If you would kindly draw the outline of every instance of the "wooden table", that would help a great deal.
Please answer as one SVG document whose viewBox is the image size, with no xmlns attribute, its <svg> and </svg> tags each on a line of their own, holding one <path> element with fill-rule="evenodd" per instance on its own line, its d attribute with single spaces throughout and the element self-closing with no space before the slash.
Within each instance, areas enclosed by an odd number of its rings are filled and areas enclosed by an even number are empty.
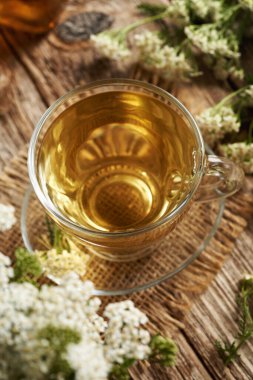
<svg viewBox="0 0 253 380">
<path fill-rule="evenodd" d="M 9 161 L 29 140 L 35 124 L 49 105 L 59 97 L 75 86 L 94 80 L 114 76 L 123 76 L 127 77 L 132 74 L 133 67 L 122 68 L 110 65 L 109 61 L 96 56 L 88 41 L 83 41 L 67 44 L 62 41 L 52 32 L 44 36 L 36 37 L 1 29 L 0 34 L 0 68 L 3 78 L 11 78 L 10 83 L 4 92 L 0 93 L 0 110 L 2 108 L 0 119 L 0 174 Z M 146 379 L 150 380 L 167 379 L 192 379 L 197 380 L 220 379 L 253 379 L 253 340 L 245 345 L 241 352 L 241 360 L 224 371 L 223 367 L 214 350 L 213 341 L 221 335 L 231 338 L 236 326 L 236 315 L 235 294 L 238 282 L 244 273 L 253 273 L 253 223 L 251 218 L 248 228 L 243 232 L 237 242 L 232 255 L 228 260 L 207 291 L 194 304 L 192 309 L 185 322 L 186 327 L 176 339 L 180 350 L 177 364 L 175 368 L 166 370 L 158 367 L 152 369 L 152 378 L 146 374 L 143 368 L 136 369 L 133 374 L 133 379 Z M 170 90 L 184 102 L 192 112 L 196 113 L 215 102 L 224 96 L 228 89 L 222 89 L 219 84 L 207 76 L 204 83 L 200 80 L 188 85 L 174 85 Z M 137 0 L 125 1 L 92 1 L 72 0 L 61 18 L 66 18 L 68 14 L 74 14 L 80 11 L 101 10 L 116 15 L 114 26 L 127 24 L 126 14 L 131 14 L 133 19 L 138 17 L 135 11 Z M 158 85 L 164 85 L 157 79 Z M 247 182 L 252 184 L 252 179 Z"/>
</svg>

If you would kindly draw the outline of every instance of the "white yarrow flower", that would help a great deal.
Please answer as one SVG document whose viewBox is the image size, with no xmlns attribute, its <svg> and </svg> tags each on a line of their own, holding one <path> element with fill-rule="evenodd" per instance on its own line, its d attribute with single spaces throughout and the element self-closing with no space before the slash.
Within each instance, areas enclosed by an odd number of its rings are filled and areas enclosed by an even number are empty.
<svg viewBox="0 0 253 380">
<path fill-rule="evenodd" d="M 253 11 L 253 0 L 239 0 L 239 2 L 243 8 L 248 9 L 251 11 Z"/>
<path fill-rule="evenodd" d="M 170 17 L 171 22 L 179 26 L 183 26 L 189 24 L 190 20 L 189 13 L 188 1 L 186 0 L 171 0 L 168 6 L 167 12 L 169 19 Z"/>
<path fill-rule="evenodd" d="M 89 257 L 87 254 L 71 249 L 71 251 L 64 250 L 60 253 L 54 248 L 50 249 L 52 250 L 46 251 L 35 251 L 35 253 L 39 259 L 45 271 L 51 275 L 57 277 L 61 277 L 67 273 L 74 272 L 83 277 L 86 272 L 86 267 Z"/>
<path fill-rule="evenodd" d="M 11 265 L 11 261 L 9 257 L 6 256 L 0 252 L 0 286 L 3 286 L 9 283 L 9 281 L 13 276 L 14 275 L 13 270 L 10 266 Z M 1 302 L 1 298 L 0 300 Z"/>
<path fill-rule="evenodd" d="M 209 13 L 209 9 L 210 5 L 208 0 L 206 0 L 204 3 L 203 0 L 192 0 L 190 4 L 192 9 L 196 14 L 198 16 L 201 18 L 203 18 L 207 17 L 208 13 Z"/>
<path fill-rule="evenodd" d="M 239 95 L 241 101 L 241 105 L 249 107 L 252 107 L 253 105 L 253 85 L 248 85 L 250 86 L 246 86 L 245 88 Z"/>
<path fill-rule="evenodd" d="M 226 76 L 230 76 L 232 79 L 241 81 L 244 79 L 244 75 L 245 75 L 244 71 L 240 66 L 239 61 L 234 61 L 236 62 L 231 62 L 230 66 L 229 64 L 227 69 L 228 75 Z M 216 76 L 219 80 L 219 77 L 217 71 L 216 72 Z M 218 67 L 215 69 L 218 70 Z"/>
<path fill-rule="evenodd" d="M 180 80 L 187 81 L 189 77 L 198 75 L 198 74 L 193 67 L 192 63 L 187 59 L 184 53 L 173 47 L 164 44 L 163 40 L 161 40 L 157 34 L 149 31 L 146 31 L 140 34 L 137 34 L 134 36 L 135 44 L 138 49 L 142 65 L 147 69 L 155 71 L 160 75 L 166 79 L 171 80 Z"/>
<path fill-rule="evenodd" d="M 253 172 L 253 143 L 248 144 L 244 142 L 237 142 L 239 143 L 235 143 L 220 145 L 219 148 L 219 152 L 224 156 L 241 165 L 245 172 L 245 173 L 252 174 Z"/>
<path fill-rule="evenodd" d="M 244 76 L 244 72 L 242 68 L 240 66 L 240 60 L 238 59 L 232 59 L 221 56 L 217 56 L 209 55 L 208 54 L 203 57 L 203 59 L 207 66 L 211 68 L 216 78 L 220 80 L 224 80 L 228 78 L 229 76 L 231 79 L 238 80 L 243 80 Z"/>
<path fill-rule="evenodd" d="M 251 274 L 244 274 L 243 278 L 246 280 L 252 280 L 253 282 L 253 275 Z"/>
<path fill-rule="evenodd" d="M 52 286 L 45 284 L 38 288 L 29 283 L 23 283 L 9 282 L 13 274 L 9 272 L 11 260 L 0 253 L 0 353 L 1 357 L 0 378 L 11 380 L 19 378 L 26 380 L 34 379 L 43 380 L 50 378 L 51 369 L 57 356 L 51 340 L 55 331 L 62 335 L 66 331 L 66 338 L 72 333 L 75 337 L 76 344 L 71 339 L 61 354 L 74 372 L 76 380 L 106 380 L 113 365 L 122 362 L 127 358 L 136 359 L 146 359 L 150 352 L 149 344 L 150 338 L 149 332 L 141 326 L 147 322 L 147 317 L 129 301 L 112 304 L 107 306 L 105 313 L 108 322 L 97 313 L 101 302 L 98 298 L 94 297 L 94 285 L 89 281 L 84 282 L 74 273 L 70 273 L 63 276 L 59 286 Z M 58 380 L 63 379 L 64 375 L 59 373 Z M 59 338 L 56 334 L 56 345 Z"/>
<path fill-rule="evenodd" d="M 223 106 L 222 108 L 218 109 L 214 107 L 206 110 L 196 117 L 198 124 L 200 128 L 205 141 L 211 146 L 214 146 L 214 144 L 222 139 L 225 135 L 225 134 L 233 131 L 238 133 L 240 126 L 240 122 L 238 116 L 231 107 L 227 106 Z"/>
<path fill-rule="evenodd" d="M 163 43 L 162 39 L 160 38 L 156 32 L 152 32 L 148 30 L 146 30 L 141 33 L 137 34 L 134 35 L 134 38 L 136 46 L 138 47 L 140 52 L 143 56 L 147 55 L 151 55 L 154 51 L 161 50 Z"/>
<path fill-rule="evenodd" d="M 7 256 L 0 252 L 0 266 L 9 267 L 11 264 L 11 259 Z"/>
<path fill-rule="evenodd" d="M 0 231 L 4 232 L 12 228 L 13 226 L 16 222 L 17 221 L 15 215 L 15 208 L 11 205 L 0 204 Z"/>
<path fill-rule="evenodd" d="M 148 320 L 145 314 L 135 307 L 132 301 L 127 300 L 122 302 L 109 304 L 105 309 L 104 316 L 108 318 L 108 327 L 105 332 L 105 354 L 108 360 L 112 362 L 121 363 L 123 362 L 124 358 L 134 358 L 142 360 L 148 357 L 150 350 L 148 344 L 150 340 L 150 335 L 147 330 L 142 329 L 141 325 L 146 324 Z"/>
<path fill-rule="evenodd" d="M 26 378 L 44 379 L 44 375 L 50 370 L 51 361 L 53 357 L 53 353 L 47 340 L 42 341 L 38 340 L 38 332 L 49 325 L 64 328 L 70 328 L 79 333 L 81 337 L 101 345 L 101 334 L 105 328 L 105 321 L 97 315 L 100 302 L 92 302 L 93 286 L 91 282 L 82 282 L 75 273 L 64 276 L 61 286 L 55 286 L 42 285 L 40 290 L 28 283 L 12 283 L 6 284 L 0 286 L 0 298 L 1 302 L 0 315 L 1 326 L 0 333 L 0 351 L 5 347 L 4 351 L 0 353 L 2 361 L 6 361 L 12 364 L 12 368 L 17 377 L 20 370 L 25 368 Z M 7 347 L 14 347 L 19 356 L 17 361 L 7 355 L 13 351 Z M 0 263 L 0 273 L 2 274 L 4 267 L 7 271 L 9 267 Z M 11 380 L 16 378 L 10 374 L 6 377 Z M 97 314 L 96 323 L 92 323 L 95 315 Z M 44 356 L 47 360 L 41 361 Z"/>
<path fill-rule="evenodd" d="M 222 2 L 218 0 L 191 0 L 189 4 L 191 9 L 192 9 L 197 16 L 203 19 L 207 17 L 211 17 L 212 20 L 216 21 L 220 18 L 222 7 Z"/>
<path fill-rule="evenodd" d="M 198 48 L 203 52 L 210 55 L 221 56 L 229 58 L 237 59 L 240 57 L 239 46 L 238 42 L 234 34 L 230 31 L 224 32 L 219 30 L 212 24 L 202 24 L 204 25 L 197 26 L 193 25 L 185 27 L 185 32 L 189 40 Z"/>
<path fill-rule="evenodd" d="M 127 47 L 125 39 L 125 36 L 120 34 L 120 30 L 118 33 L 114 31 L 105 31 L 107 32 L 102 32 L 96 35 L 92 35 L 91 38 L 96 48 L 100 53 L 102 55 L 111 59 L 116 60 L 123 60 L 131 56 L 130 50 Z"/>
<path fill-rule="evenodd" d="M 245 94 L 251 99 L 252 102 L 253 100 L 253 85 L 248 86 L 245 90 Z"/>
<path fill-rule="evenodd" d="M 107 376 L 111 368 L 111 364 L 105 359 L 104 353 L 103 346 L 96 343 L 92 341 L 83 340 L 78 344 L 71 344 L 68 348 L 66 358 L 69 363 L 71 368 L 75 370 L 75 380 L 105 380 L 108 378 Z"/>
</svg>

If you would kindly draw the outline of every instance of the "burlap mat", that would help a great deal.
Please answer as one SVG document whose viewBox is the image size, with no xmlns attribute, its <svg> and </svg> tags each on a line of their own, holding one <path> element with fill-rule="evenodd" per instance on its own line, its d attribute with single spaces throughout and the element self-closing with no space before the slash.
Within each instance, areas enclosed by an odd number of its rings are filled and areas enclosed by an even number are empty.
<svg viewBox="0 0 253 380">
<path fill-rule="evenodd" d="M 149 316 L 151 329 L 165 333 L 173 334 L 179 327 L 183 327 L 183 319 L 193 302 L 195 297 L 205 291 L 208 286 L 221 267 L 224 261 L 232 252 L 236 239 L 247 225 L 247 219 L 253 210 L 253 201 L 252 196 L 247 190 L 245 185 L 245 189 L 232 198 L 227 200 L 225 210 L 220 227 L 205 250 L 196 261 L 178 275 L 160 285 L 142 292 L 134 294 L 130 296 L 143 311 Z M 27 165 L 27 146 L 23 151 L 10 162 L 0 177 L 0 202 L 11 203 L 16 207 L 16 215 L 19 221 L 20 216 L 21 206 L 25 190 L 28 184 Z M 23 245 L 19 222 L 9 231 L 0 235 L 0 251 L 12 257 L 15 247 Z M 124 297 L 113 297 L 114 302 Z M 181 233 L 187 234 L 187 230 Z"/>
</svg>

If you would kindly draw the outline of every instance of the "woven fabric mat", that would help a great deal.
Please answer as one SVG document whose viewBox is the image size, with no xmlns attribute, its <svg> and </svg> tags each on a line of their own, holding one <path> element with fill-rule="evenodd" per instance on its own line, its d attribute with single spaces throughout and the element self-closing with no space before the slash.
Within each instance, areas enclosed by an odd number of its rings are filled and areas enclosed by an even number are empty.
<svg viewBox="0 0 253 380">
<path fill-rule="evenodd" d="M 146 312 L 150 320 L 150 330 L 173 334 L 179 328 L 183 328 L 183 321 L 184 317 L 194 301 L 195 296 L 203 293 L 220 269 L 224 261 L 232 252 L 236 239 L 247 225 L 247 219 L 252 212 L 253 208 L 253 200 L 251 194 L 244 190 L 232 198 L 227 200 L 225 210 L 220 227 L 205 250 L 195 262 L 179 274 L 170 280 L 160 285 L 142 292 L 134 294 L 130 296 L 143 311 Z M 21 206 L 24 194 L 29 182 L 27 172 L 27 146 L 23 151 L 10 162 L 0 177 L 0 203 L 12 203 L 16 208 L 16 216 L 19 221 L 20 216 Z M 20 229 L 20 225 L 18 221 L 15 225 L 10 231 L 0 234 L 0 251 L 12 257 L 15 248 L 23 245 Z M 113 301 L 125 298 L 123 297 L 113 297 Z M 107 298 L 106 302 L 112 300 Z"/>
</svg>

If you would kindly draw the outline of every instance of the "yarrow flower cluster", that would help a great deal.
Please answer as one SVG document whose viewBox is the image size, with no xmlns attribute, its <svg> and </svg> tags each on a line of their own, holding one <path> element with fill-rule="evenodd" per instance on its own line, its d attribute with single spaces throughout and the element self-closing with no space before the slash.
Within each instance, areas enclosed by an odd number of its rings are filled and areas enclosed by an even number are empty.
<svg viewBox="0 0 253 380">
<path fill-rule="evenodd" d="M 170 20 L 175 24 L 182 26 L 187 25 L 190 21 L 188 6 L 187 2 L 183 0 L 172 0 L 167 8 L 167 15 Z"/>
<path fill-rule="evenodd" d="M 244 72 L 240 65 L 239 59 L 233 60 L 235 59 L 228 59 L 225 57 L 220 57 L 207 55 L 204 59 L 207 65 L 213 69 L 213 72 L 216 78 L 220 80 L 225 80 L 229 77 L 233 80 L 243 80 L 244 78 Z"/>
<path fill-rule="evenodd" d="M 70 272 L 74 272 L 83 278 L 86 273 L 88 263 L 90 256 L 83 247 L 81 248 L 66 234 L 62 231 L 59 228 L 55 223 L 48 218 L 46 218 L 47 234 L 44 234 L 37 239 L 41 247 L 46 249 L 35 250 L 34 255 L 43 269 L 44 275 L 48 276 L 56 282 L 58 283 L 61 277 Z"/>
<path fill-rule="evenodd" d="M 219 146 L 219 153 L 226 157 L 233 160 L 235 162 L 241 164 L 242 168 L 244 169 L 245 173 L 253 173 L 253 143 L 248 144 L 244 142 L 240 142 L 238 143 L 224 144 Z"/>
<path fill-rule="evenodd" d="M 202 19 L 207 19 L 205 18 L 210 17 L 210 19 L 215 21 L 219 20 L 220 17 L 222 13 L 222 2 L 218 0 L 204 0 L 206 1 L 200 0 L 191 0 L 191 1 L 189 5 L 191 9 L 196 15 Z"/>
<path fill-rule="evenodd" d="M 12 267 L 11 266 L 11 262 L 10 258 L 4 255 L 0 252 L 0 287 L 2 287 L 8 284 L 10 280 L 14 275 L 14 272 Z"/>
<path fill-rule="evenodd" d="M 125 39 L 125 35 L 119 32 L 114 32 L 116 31 L 111 32 L 110 31 L 106 32 L 103 32 L 96 35 L 91 35 L 91 40 L 100 54 L 113 60 L 123 60 L 127 58 L 131 55 L 130 51 L 127 46 Z"/>
<path fill-rule="evenodd" d="M 214 24 L 204 24 L 199 26 L 192 25 L 185 28 L 185 32 L 189 40 L 204 53 L 212 55 L 216 55 L 225 57 L 230 58 L 239 58 L 240 56 L 238 40 L 237 39 L 233 32 L 229 31 L 220 30 L 216 28 Z"/>
<path fill-rule="evenodd" d="M 73 271 L 81 277 L 85 275 L 87 263 L 89 259 L 89 256 L 83 252 L 72 249 L 68 251 L 64 248 L 60 253 L 55 247 L 47 251 L 35 251 L 36 256 L 37 256 L 41 263 L 45 272 L 53 276 L 57 277 L 61 277 L 67 273 Z"/>
<path fill-rule="evenodd" d="M 146 359 L 151 352 L 149 345 L 150 339 L 150 335 L 147 330 L 140 327 L 148 322 L 147 316 L 135 307 L 132 301 L 129 300 L 122 303 L 113 303 L 107 306 L 103 315 L 109 319 L 108 326 L 105 332 L 105 353 L 106 357 L 116 363 L 123 363 L 126 358 L 130 359 L 134 357 L 139 360 Z"/>
<path fill-rule="evenodd" d="M 94 380 L 96 379 L 103 380 L 108 378 L 108 374 L 111 368 L 105 358 L 104 353 L 103 347 L 102 345 L 90 340 L 83 340 L 78 344 L 70 344 L 68 348 L 65 356 L 71 367 L 75 372 L 75 380 Z"/>
<path fill-rule="evenodd" d="M 230 78 L 242 81 L 244 77 L 244 72 L 240 60 L 241 55 L 240 48 L 243 38 L 248 36 L 251 28 L 246 26 L 247 20 L 253 19 L 253 9 L 252 0 L 239 0 L 237 4 L 220 0 L 171 0 L 168 5 L 147 3 L 140 3 L 138 7 L 142 14 L 149 16 L 132 23 L 121 29 L 104 32 L 92 37 L 98 50 L 107 57 L 116 60 L 120 60 L 130 56 L 131 52 L 126 41 L 129 33 L 142 25 L 160 20 L 164 21 L 157 26 L 163 39 L 160 43 L 159 38 L 152 33 L 141 32 L 135 37 L 132 46 L 135 50 L 136 46 L 140 54 L 135 56 L 146 68 L 157 71 L 160 75 L 174 81 L 183 81 L 196 74 L 200 74 L 196 61 L 193 57 L 202 57 L 201 62 L 206 64 L 214 73 L 217 78 L 223 80 Z M 155 51 L 150 50 L 152 45 L 156 47 Z M 178 68 L 179 76 L 174 68 Z M 170 74 L 171 70 L 176 75 Z"/>
<path fill-rule="evenodd" d="M 239 0 L 239 2 L 243 8 L 248 9 L 248 10 L 253 11 L 253 0 Z"/>
<path fill-rule="evenodd" d="M 238 115 L 234 111 L 232 107 L 228 106 L 225 106 L 220 108 L 213 107 L 208 109 L 201 113 L 201 115 L 197 116 L 197 120 L 205 141 L 212 147 L 225 136 L 225 134 L 233 131 L 238 133 L 240 126 L 240 121 Z"/>
<path fill-rule="evenodd" d="M 17 221 L 15 215 L 15 208 L 11 205 L 0 204 L 0 232 L 4 232 L 8 230 L 13 227 L 13 226 L 16 222 Z"/>
<path fill-rule="evenodd" d="M 21 274 L 22 265 L 12 271 L 10 259 L 0 253 L 0 324 L 0 353 L 1 357 L 0 370 L 0 380 L 24 380 L 28 379 L 45 380 L 51 378 L 65 380 L 69 379 L 82 380 L 105 380 L 109 378 L 117 365 L 117 380 L 127 379 L 127 370 L 126 359 L 132 363 L 136 360 L 148 359 L 151 353 L 149 332 L 142 327 L 147 321 L 147 317 L 129 301 L 125 301 L 108 305 L 105 309 L 103 318 L 97 313 L 101 302 L 97 297 L 93 297 L 94 287 L 90 281 L 82 282 L 75 273 L 70 273 L 64 276 L 59 286 L 45 284 L 37 287 L 25 281 Z M 175 344 L 170 340 L 166 356 L 172 359 L 171 366 L 174 362 L 176 351 Z M 22 268 L 27 273 L 32 273 L 32 268 Z M 20 254 L 24 253 L 24 249 L 19 249 Z"/>
<path fill-rule="evenodd" d="M 206 110 L 196 117 L 205 140 L 211 147 L 216 147 L 219 153 L 220 154 L 240 164 L 246 173 L 251 174 L 253 173 L 253 124 L 252 116 L 253 100 L 253 85 L 248 85 L 228 95 L 213 107 Z M 242 131 L 241 136 L 247 136 L 244 141 L 235 142 L 235 134 Z"/>
<path fill-rule="evenodd" d="M 1 282 L 5 281 L 5 286 L 0 287 L 0 297 L 1 303 L 0 318 L 1 322 L 0 337 L 0 348 L 2 367 L 5 365 L 6 373 L 0 373 L 0 378 L 12 380 L 21 378 L 28 379 L 44 379 L 50 374 L 50 370 L 55 359 L 53 351 L 49 341 L 45 338 L 39 339 L 40 332 L 49 326 L 53 326 L 59 328 L 72 330 L 78 334 L 80 340 L 84 337 L 89 341 L 100 343 L 101 341 L 100 333 L 104 332 L 106 324 L 104 320 L 96 314 L 99 306 L 100 302 L 97 298 L 91 299 L 93 292 L 93 285 L 89 282 L 82 283 L 75 274 L 71 274 L 67 275 L 59 287 L 44 285 L 39 289 L 28 283 L 20 283 L 12 282 L 6 283 L 6 276 L 1 274 Z M 107 373 L 110 367 L 106 360 L 105 373 Z M 96 324 L 92 321 L 96 316 Z M 88 361 L 85 366 L 90 366 Z M 91 379 L 95 379 L 94 375 Z"/>
<path fill-rule="evenodd" d="M 246 87 L 238 94 L 239 99 L 240 97 L 240 102 L 241 106 L 253 107 L 253 85 L 250 85 Z"/>
<path fill-rule="evenodd" d="M 217 28 L 215 24 L 204 24 L 202 25 L 190 25 L 185 28 L 185 32 L 189 40 L 193 46 L 197 47 L 204 56 L 204 61 L 213 71 L 216 77 L 221 80 L 226 80 L 229 76 L 234 79 L 238 79 L 242 80 L 244 76 L 244 72 L 240 65 L 240 59 L 239 42 L 237 36 L 230 30 L 219 28 Z"/>
<path fill-rule="evenodd" d="M 243 280 L 250 281 L 253 283 L 253 274 L 246 273 L 245 275 L 244 273 Z"/>
<path fill-rule="evenodd" d="M 140 59 L 142 63 L 145 68 L 150 69 L 156 71 L 163 77 L 170 80 L 176 77 L 179 79 L 186 80 L 190 77 L 200 74 L 194 70 L 192 63 L 186 57 L 184 52 L 176 48 L 166 45 L 164 45 L 164 41 L 159 37 L 157 33 L 146 31 L 141 34 L 136 34 L 134 38 L 135 40 L 135 44 L 139 52 Z"/>
</svg>

